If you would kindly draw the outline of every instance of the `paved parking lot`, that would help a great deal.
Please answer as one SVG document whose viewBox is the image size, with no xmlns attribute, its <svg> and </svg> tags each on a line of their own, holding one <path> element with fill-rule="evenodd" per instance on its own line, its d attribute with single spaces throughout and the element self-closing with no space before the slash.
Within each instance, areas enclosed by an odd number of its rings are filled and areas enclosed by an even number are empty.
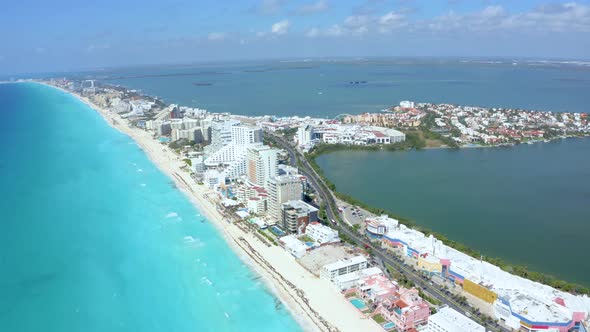
<svg viewBox="0 0 590 332">
<path fill-rule="evenodd" d="M 363 225 L 365 220 L 369 216 L 373 215 L 361 209 L 357 209 L 357 208 L 347 203 L 341 201 L 337 201 L 338 205 L 342 210 L 342 216 L 345 221 L 352 225 L 358 224 Z"/>
</svg>

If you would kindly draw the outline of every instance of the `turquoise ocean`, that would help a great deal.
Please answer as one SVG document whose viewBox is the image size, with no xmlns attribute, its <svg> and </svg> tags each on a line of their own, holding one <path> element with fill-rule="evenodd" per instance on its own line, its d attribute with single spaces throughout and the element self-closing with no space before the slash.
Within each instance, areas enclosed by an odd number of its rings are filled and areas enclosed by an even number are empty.
<svg viewBox="0 0 590 332">
<path fill-rule="evenodd" d="M 260 279 L 229 248 L 217 231 L 153 164 L 130 138 L 112 128 L 96 113 L 75 98 L 58 90 L 39 85 L 27 84 L 0 84 L 0 226 L 0 331 L 298 331 L 302 330 L 284 307 L 268 290 Z"/>
</svg>

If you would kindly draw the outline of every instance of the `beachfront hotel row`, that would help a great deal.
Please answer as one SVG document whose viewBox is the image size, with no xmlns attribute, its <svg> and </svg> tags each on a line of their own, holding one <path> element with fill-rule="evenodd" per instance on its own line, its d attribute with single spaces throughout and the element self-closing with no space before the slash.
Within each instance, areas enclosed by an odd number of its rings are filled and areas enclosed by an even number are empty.
<svg viewBox="0 0 590 332">
<path fill-rule="evenodd" d="M 292 138 L 302 151 L 318 142 L 352 144 L 393 144 L 405 141 L 405 135 L 397 130 L 372 124 L 344 123 L 340 120 L 319 120 L 306 118 L 242 117 L 224 113 L 211 113 L 206 110 L 165 104 L 159 100 L 117 87 L 85 87 L 82 83 L 63 80 L 50 82 L 83 95 L 97 105 L 118 114 L 131 125 L 148 131 L 154 138 L 177 152 L 194 180 L 214 193 L 217 206 L 225 214 L 248 225 L 262 241 L 275 242 L 292 255 L 297 262 L 319 278 L 328 280 L 364 316 L 372 319 L 386 331 L 485 331 L 484 327 L 459 312 L 427 302 L 416 288 L 390 279 L 382 269 L 372 263 L 371 256 L 362 249 L 341 242 L 338 231 L 321 222 L 321 209 L 307 180 L 297 169 L 283 162 L 289 158 L 286 152 L 265 144 L 265 131 L 296 129 Z M 575 296 L 510 274 L 484 261 L 472 258 L 445 245 L 437 239 L 406 227 L 388 216 L 369 216 L 362 231 L 384 247 L 397 254 L 441 285 L 453 285 L 453 291 L 466 293 L 477 301 L 476 306 L 489 309 L 506 327 L 525 331 L 584 331 L 590 309 L 590 299 L 586 296 Z M 417 113 L 412 111 L 408 116 L 415 122 Z M 414 105 L 406 103 L 404 109 L 413 109 Z"/>
</svg>

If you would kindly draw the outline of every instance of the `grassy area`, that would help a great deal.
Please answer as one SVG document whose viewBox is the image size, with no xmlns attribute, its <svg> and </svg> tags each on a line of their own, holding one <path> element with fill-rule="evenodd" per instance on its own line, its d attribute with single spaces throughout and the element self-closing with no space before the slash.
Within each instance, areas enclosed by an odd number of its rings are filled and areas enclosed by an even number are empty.
<svg viewBox="0 0 590 332">
<path fill-rule="evenodd" d="M 315 159 L 322 154 L 343 150 L 381 150 L 382 146 L 355 146 L 339 144 L 330 145 L 320 144 L 305 156 L 309 163 L 336 197 L 348 203 L 359 207 L 374 214 L 386 214 L 393 218 L 398 219 L 400 223 L 424 233 L 427 237 L 431 234 L 438 239 L 444 242 L 446 245 L 477 259 L 484 256 L 486 261 L 500 268 L 505 271 L 518 276 L 550 286 L 554 288 L 575 294 L 586 294 L 590 295 L 590 288 L 578 284 L 565 281 L 544 273 L 529 270 L 526 266 L 511 264 L 506 262 L 499 258 L 487 257 L 478 251 L 459 242 L 450 239 L 443 235 L 416 224 L 415 221 L 402 217 L 384 209 L 371 206 L 349 195 L 337 191 L 335 185 L 327 179 L 323 171 L 316 162 Z M 401 149 L 401 145 L 393 144 L 387 150 L 392 150 Z M 417 136 L 414 141 L 421 139 Z M 340 236 L 344 241 L 348 240 Z"/>
<path fill-rule="evenodd" d="M 381 314 L 377 314 L 377 315 L 372 316 L 372 319 L 379 324 L 382 324 L 386 322 L 385 318 L 383 318 Z"/>
<path fill-rule="evenodd" d="M 446 145 L 439 137 L 435 135 L 431 135 L 423 130 L 418 129 L 416 130 L 410 131 L 406 131 L 406 136 L 409 132 L 410 133 L 417 136 L 418 141 L 423 141 L 425 146 L 423 147 L 428 148 L 434 148 L 441 147 L 445 145 Z"/>
<path fill-rule="evenodd" d="M 259 229 L 258 232 L 270 242 L 274 245 L 278 245 L 275 239 L 269 235 L 269 234 L 264 231 Z"/>
<path fill-rule="evenodd" d="M 299 239 L 304 242 L 314 242 L 314 241 L 310 236 L 306 235 L 303 236 L 299 238 Z"/>
</svg>

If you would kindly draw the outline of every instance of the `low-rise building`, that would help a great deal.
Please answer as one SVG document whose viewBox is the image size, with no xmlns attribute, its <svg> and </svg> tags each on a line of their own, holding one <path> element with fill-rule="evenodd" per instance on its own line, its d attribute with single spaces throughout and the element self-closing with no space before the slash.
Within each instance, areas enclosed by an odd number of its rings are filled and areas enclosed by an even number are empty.
<svg viewBox="0 0 590 332">
<path fill-rule="evenodd" d="M 371 267 L 369 268 L 365 268 L 360 270 L 337 276 L 336 276 L 332 282 L 340 291 L 344 291 L 352 288 L 356 286 L 361 279 L 370 277 L 376 275 L 382 275 L 383 273 L 379 268 L 375 267 Z"/>
<path fill-rule="evenodd" d="M 288 235 L 280 238 L 279 241 L 280 245 L 292 255 L 297 258 L 301 258 L 310 248 L 306 244 L 301 241 L 294 235 Z"/>
<path fill-rule="evenodd" d="M 430 316 L 426 330 L 426 332 L 484 332 L 486 331 L 484 327 L 453 309 L 449 307 L 443 307 L 436 313 Z"/>
<path fill-rule="evenodd" d="M 366 224 L 366 231 L 369 236 L 376 237 L 380 237 L 387 233 L 391 229 L 395 227 L 399 224 L 399 221 L 390 217 L 386 215 L 379 216 L 366 218 L 365 222 Z"/>
<path fill-rule="evenodd" d="M 389 306 L 383 306 L 382 308 L 387 309 L 381 311 L 385 318 L 394 322 L 398 331 L 407 331 L 413 328 L 427 324 L 430 313 L 430 308 L 427 302 L 420 297 L 418 290 L 414 288 L 410 289 L 400 288 L 399 293 L 399 299 Z"/>
<path fill-rule="evenodd" d="M 368 263 L 367 259 L 363 256 L 359 256 L 361 255 L 346 259 L 340 260 L 330 264 L 323 266 L 320 272 L 320 278 L 332 281 L 337 277 L 343 275 L 359 271 L 368 267 Z"/>
<path fill-rule="evenodd" d="M 305 229 L 305 234 L 312 238 L 316 242 L 320 244 L 320 245 L 329 243 L 340 242 L 340 237 L 339 239 L 338 231 L 334 230 L 333 229 L 318 222 L 311 222 Z"/>
</svg>

